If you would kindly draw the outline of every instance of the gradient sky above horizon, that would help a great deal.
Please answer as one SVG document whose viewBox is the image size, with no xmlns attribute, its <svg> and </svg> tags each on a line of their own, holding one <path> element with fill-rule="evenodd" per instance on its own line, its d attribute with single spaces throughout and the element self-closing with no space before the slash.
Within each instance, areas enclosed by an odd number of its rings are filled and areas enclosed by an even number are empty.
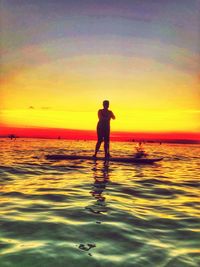
<svg viewBox="0 0 200 267">
<path fill-rule="evenodd" d="M 84 0 L 51 1 L 27 0 L 1 0 L 1 58 L 0 125 L 19 126 L 52 127 L 78 129 L 95 129 L 97 120 L 97 111 L 104 99 L 109 99 L 117 120 L 112 123 L 112 130 L 129 131 L 200 131 L 200 0 L 194 0 L 106 0 Z"/>
</svg>

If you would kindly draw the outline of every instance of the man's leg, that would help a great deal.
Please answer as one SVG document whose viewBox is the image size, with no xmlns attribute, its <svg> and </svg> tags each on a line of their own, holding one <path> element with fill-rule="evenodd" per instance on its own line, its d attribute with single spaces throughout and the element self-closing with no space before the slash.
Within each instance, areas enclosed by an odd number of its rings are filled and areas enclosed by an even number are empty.
<svg viewBox="0 0 200 267">
<path fill-rule="evenodd" d="M 109 157 L 110 156 L 109 149 L 109 140 L 105 140 L 104 143 L 104 147 L 105 157 Z"/>
<path fill-rule="evenodd" d="M 108 158 L 110 157 L 109 149 L 110 141 L 110 130 L 108 127 L 105 132 L 104 141 L 104 147 L 105 157 Z"/>
<path fill-rule="evenodd" d="M 94 157 L 96 157 L 97 154 L 100 148 L 102 141 L 102 139 L 98 139 L 97 143 L 96 144 Z"/>
</svg>

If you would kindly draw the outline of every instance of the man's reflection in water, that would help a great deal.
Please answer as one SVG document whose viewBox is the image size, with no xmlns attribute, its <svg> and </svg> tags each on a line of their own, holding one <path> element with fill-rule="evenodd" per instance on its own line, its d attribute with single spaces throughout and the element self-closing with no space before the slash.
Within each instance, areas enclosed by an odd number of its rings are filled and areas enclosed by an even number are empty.
<svg viewBox="0 0 200 267">
<path fill-rule="evenodd" d="M 109 180 L 109 167 L 108 162 L 104 162 L 104 166 L 100 169 L 98 169 L 98 163 L 95 163 L 94 172 L 94 180 L 93 189 L 91 192 L 92 196 L 97 199 L 98 202 L 104 202 L 105 200 L 105 196 L 103 196 L 103 193 L 106 188 L 106 186 Z"/>
<path fill-rule="evenodd" d="M 87 207 L 85 208 L 93 213 L 97 213 L 98 214 L 107 212 L 106 201 L 105 202 L 106 198 L 104 194 L 103 194 L 109 181 L 109 162 L 105 161 L 103 165 L 100 163 L 95 162 L 94 168 L 92 169 L 93 171 L 93 175 L 94 181 L 92 189 L 90 192 L 92 196 L 96 199 L 96 203 L 93 205 Z"/>
</svg>

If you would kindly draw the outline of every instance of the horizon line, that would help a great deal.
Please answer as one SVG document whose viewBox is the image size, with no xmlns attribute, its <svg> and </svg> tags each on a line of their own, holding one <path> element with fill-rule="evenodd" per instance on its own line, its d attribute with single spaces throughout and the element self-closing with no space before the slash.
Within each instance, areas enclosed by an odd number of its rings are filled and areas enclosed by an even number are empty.
<svg viewBox="0 0 200 267">
<path fill-rule="evenodd" d="M 59 128 L 39 127 L 27 127 L 5 126 L 1 126 L 0 137 L 3 138 L 9 137 L 9 135 L 13 135 L 20 138 L 36 138 L 51 139 L 86 140 L 96 140 L 96 130 L 76 129 Z M 164 141 L 176 142 L 174 141 L 181 142 L 192 142 L 197 141 L 197 143 L 200 143 L 200 132 L 166 131 L 161 132 L 133 131 L 115 131 L 117 130 L 111 132 L 110 137 L 111 141 L 158 141 L 166 142 Z"/>
</svg>

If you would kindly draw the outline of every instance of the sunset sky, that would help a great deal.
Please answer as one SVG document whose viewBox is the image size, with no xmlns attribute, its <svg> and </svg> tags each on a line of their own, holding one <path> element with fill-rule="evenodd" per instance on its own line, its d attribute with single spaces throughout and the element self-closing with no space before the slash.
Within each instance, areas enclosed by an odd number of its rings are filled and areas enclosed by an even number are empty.
<svg viewBox="0 0 200 267">
<path fill-rule="evenodd" d="M 60 128 L 92 130 L 96 128 L 97 118 L 97 111 L 101 106 L 104 99 L 110 100 L 110 106 L 117 118 L 112 124 L 112 130 L 117 131 L 171 132 L 200 132 L 200 0 L 77 0 L 1 0 L 1 78 L 0 101 L 0 126 Z"/>
</svg>

